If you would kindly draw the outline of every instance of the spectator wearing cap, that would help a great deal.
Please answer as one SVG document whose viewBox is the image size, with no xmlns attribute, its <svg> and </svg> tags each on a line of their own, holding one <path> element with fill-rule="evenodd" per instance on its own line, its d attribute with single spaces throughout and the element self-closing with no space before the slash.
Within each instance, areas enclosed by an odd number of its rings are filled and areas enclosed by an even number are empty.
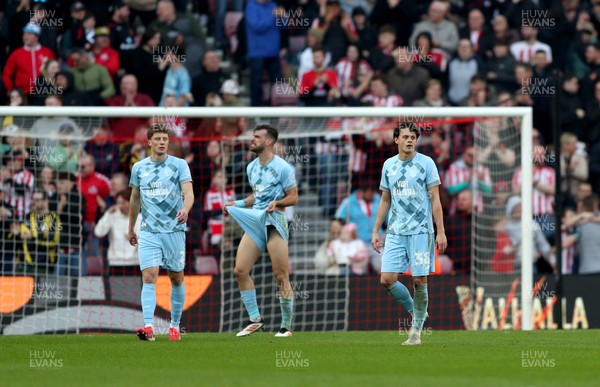
<svg viewBox="0 0 600 387">
<path fill-rule="evenodd" d="M 395 30 L 396 40 L 400 46 L 404 46 L 408 45 L 413 25 L 420 21 L 419 0 L 376 0 L 372 11 L 370 14 L 371 23 L 378 29 L 385 25 L 392 25 Z"/>
<path fill-rule="evenodd" d="M 159 0 L 156 7 L 156 12 L 157 20 L 150 24 L 150 28 L 160 31 L 161 35 L 161 44 L 172 48 L 179 46 L 186 51 L 186 60 L 182 62 L 192 78 L 201 72 L 201 63 L 203 54 L 205 50 L 204 42 L 205 38 L 204 34 L 197 20 L 190 15 L 177 13 L 174 3 L 170 0 Z"/>
<path fill-rule="evenodd" d="M 125 63 L 126 59 L 135 59 L 130 55 L 136 47 L 135 36 L 133 29 L 130 23 L 129 24 L 130 11 L 129 7 L 122 0 L 117 0 L 110 6 L 109 10 L 111 13 L 111 20 L 108 25 L 110 32 L 110 43 L 113 48 L 119 52 L 121 63 Z"/>
<path fill-rule="evenodd" d="M 221 60 L 216 50 L 207 50 L 203 57 L 202 63 L 203 69 L 202 73 L 192 79 L 192 92 L 196 106 L 205 106 L 206 102 L 206 96 L 210 93 L 218 93 L 228 76 L 220 68 Z"/>
<path fill-rule="evenodd" d="M 120 85 L 120 94 L 112 97 L 106 102 L 110 106 L 124 106 L 128 107 L 147 106 L 156 106 L 150 96 L 146 94 L 138 92 L 138 81 L 135 75 L 127 74 L 122 77 Z M 121 118 L 115 118 L 110 120 L 110 126 L 114 134 L 118 137 L 132 137 L 136 128 L 147 123 L 147 118 L 139 117 L 123 117 Z"/>
<path fill-rule="evenodd" d="M 389 85 L 390 90 L 401 96 L 404 101 L 404 106 L 411 106 L 413 102 L 424 97 L 429 75 L 428 71 L 419 66 L 416 66 L 411 59 L 411 55 L 406 47 L 399 47 L 394 52 L 395 67 L 389 70 L 385 75 L 387 81 Z"/>
<path fill-rule="evenodd" d="M 69 58 L 73 61 L 73 66 L 72 70 L 75 80 L 75 88 L 77 91 L 86 92 L 94 103 L 94 105 L 103 105 L 105 100 L 111 97 L 115 94 L 115 88 L 107 69 L 104 67 L 94 63 L 90 60 L 89 55 L 85 49 L 81 48 L 74 49 Z"/>
<path fill-rule="evenodd" d="M 59 135 L 59 130 L 65 123 L 76 129 L 76 134 L 81 136 L 81 131 L 79 130 L 77 125 L 73 120 L 68 117 L 62 116 L 46 116 L 38 119 L 34 122 L 30 130 L 30 135 L 36 139 L 36 143 L 39 156 L 45 155 L 46 152 L 57 144 L 57 140 Z M 45 98 L 44 106 L 51 107 L 58 107 L 62 106 L 62 99 L 56 95 L 50 95 Z"/>
<path fill-rule="evenodd" d="M 47 156 L 46 164 L 56 171 L 61 172 L 66 171 L 64 172 L 76 173 L 78 169 L 78 162 L 81 148 L 78 141 L 74 141 L 73 136 L 76 128 L 68 124 L 63 124 L 59 129 L 59 137 L 58 144 L 49 150 Z"/>
<path fill-rule="evenodd" d="M 31 202 L 33 190 L 35 186 L 35 178 L 33 173 L 24 167 L 24 154 L 20 151 L 13 151 L 3 156 L 3 166 L 0 172 L 2 180 L 2 186 L 10 192 L 9 196 L 5 199 L 14 210 L 14 218 L 20 221 L 24 219 L 25 215 L 31 210 Z"/>
<path fill-rule="evenodd" d="M 45 0 L 42 2 L 34 1 L 31 6 L 29 22 L 36 24 L 41 27 L 41 32 L 39 42 L 42 46 L 49 48 L 57 57 L 59 53 L 58 48 L 58 39 L 59 31 L 57 20 L 48 19 L 48 17 L 53 18 L 54 15 L 46 10 Z"/>
<path fill-rule="evenodd" d="M 370 48 L 377 44 L 377 31 L 375 27 L 370 24 L 365 11 L 362 7 L 355 7 L 351 12 L 352 22 L 353 22 L 358 35 L 358 43 L 359 51 L 363 58 L 368 58 L 370 53 Z"/>
<path fill-rule="evenodd" d="M 239 86 L 235 80 L 229 79 L 223 83 L 223 85 L 220 91 L 223 97 L 223 102 L 222 106 L 227 107 L 242 107 L 246 105 L 239 99 Z M 226 118 L 222 118 L 222 133 L 224 137 L 234 137 L 243 133 L 247 126 L 247 122 L 245 118 L 241 117 L 230 117 Z"/>
<path fill-rule="evenodd" d="M 39 44 L 39 37 L 42 29 L 37 25 L 33 23 L 28 23 L 23 29 L 23 46 L 17 49 L 9 56 L 3 71 L 2 77 L 5 88 L 9 93 L 13 88 L 18 87 L 22 89 L 26 94 L 30 94 L 32 82 L 40 76 L 40 70 L 45 60 L 56 58 L 50 49 Z"/>
<path fill-rule="evenodd" d="M 108 27 L 99 27 L 95 29 L 95 39 L 91 51 L 94 56 L 94 62 L 106 68 L 114 82 L 116 74 L 120 67 L 120 62 L 119 53 L 110 46 L 110 31 Z"/>
<path fill-rule="evenodd" d="M 443 49 L 449 58 L 453 55 L 457 48 L 459 39 L 458 29 L 454 23 L 444 18 L 449 10 L 450 4 L 436 0 L 430 4 L 428 11 L 427 19 L 416 24 L 410 38 L 410 45 L 415 46 L 416 37 L 422 32 L 426 31 L 430 33 L 432 37 L 433 47 Z"/>
<path fill-rule="evenodd" d="M 66 59 L 73 47 L 84 46 L 86 39 L 86 34 L 83 25 L 84 18 L 86 17 L 86 8 L 80 1 L 76 1 L 70 6 L 71 26 L 63 33 L 61 41 L 61 56 Z"/>
<path fill-rule="evenodd" d="M 138 85 L 139 91 L 149 95 L 152 99 L 155 105 L 158 105 L 161 99 L 166 70 L 167 63 L 161 60 L 161 56 L 156 53 L 161 51 L 160 45 L 161 35 L 157 30 L 147 29 L 142 36 L 138 47 L 132 52 L 132 56 L 135 60 L 126 61 L 122 63 L 126 73 L 135 75 L 138 80 L 152 80 L 152 82 L 143 82 Z"/>
<path fill-rule="evenodd" d="M 81 250 L 84 242 L 83 221 L 86 205 L 86 200 L 85 196 L 81 195 L 77 189 L 76 179 L 75 175 L 67 172 L 60 172 L 58 176 L 57 193 L 58 191 L 58 200 L 56 212 L 59 216 L 62 227 L 59 243 L 59 257 L 55 272 L 59 275 L 70 275 L 74 276 L 87 274 L 87 264 L 86 259 L 82 259 Z"/>
</svg>

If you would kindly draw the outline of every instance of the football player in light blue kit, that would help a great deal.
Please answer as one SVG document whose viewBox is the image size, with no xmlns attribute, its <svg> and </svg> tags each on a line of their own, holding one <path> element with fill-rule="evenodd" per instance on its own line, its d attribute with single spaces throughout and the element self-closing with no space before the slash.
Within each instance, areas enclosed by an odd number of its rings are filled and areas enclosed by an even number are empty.
<svg viewBox="0 0 600 387">
<path fill-rule="evenodd" d="M 194 201 L 191 173 L 187 164 L 183 159 L 168 155 L 169 131 L 164 125 L 155 124 L 148 131 L 148 142 L 152 155 L 134 164 L 129 182 L 132 189 L 130 204 L 128 239 L 133 246 L 139 244 L 138 252 L 143 284 L 141 298 L 145 326 L 137 331 L 138 337 L 142 340 L 154 341 L 153 321 L 156 304 L 156 285 L 160 265 L 167 270 L 172 285 L 171 298 L 171 322 L 169 332 L 169 340 L 180 340 L 179 326 L 185 297 L 184 274 L 185 258 L 185 240 L 186 222 Z M 133 230 L 141 208 L 142 217 L 139 238 Z"/>
<path fill-rule="evenodd" d="M 440 254 L 445 251 L 447 244 L 443 222 L 443 214 L 439 194 L 440 179 L 434 161 L 429 157 L 416 152 L 416 145 L 420 132 L 414 123 L 401 123 L 394 130 L 394 141 L 398 146 L 399 154 L 385 161 L 383 166 L 380 186 L 382 196 L 372 234 L 372 245 L 377 252 L 383 245 L 380 238 L 379 231 L 391 207 L 391 211 L 382 259 L 381 277 L 380 281 L 386 290 L 394 299 L 402 304 L 413 317 L 412 327 L 408 338 L 402 345 L 421 345 L 420 335 L 427 314 L 428 300 L 427 277 L 434 270 L 434 232 L 432 216 L 435 220 L 437 232 L 435 244 Z M 398 274 L 407 272 L 410 267 L 414 285 L 414 302 L 408 290 L 398 279 Z"/>
<path fill-rule="evenodd" d="M 249 149 L 259 156 L 247 166 L 248 179 L 253 191 L 246 199 L 225 203 L 225 211 L 231 215 L 245 231 L 237 250 L 234 273 L 240 289 L 243 303 L 249 315 L 249 323 L 236 335 L 240 337 L 247 336 L 258 330 L 262 329 L 264 324 L 258 308 L 255 286 L 250 274 L 251 270 L 263 251 L 267 248 L 272 264 L 272 268 L 277 284 L 282 318 L 281 327 L 275 337 L 288 337 L 292 335 L 291 331 L 294 295 L 289 282 L 288 263 L 288 227 L 284 212 L 285 207 L 297 205 L 298 193 L 293 167 L 284 160 L 274 154 L 273 149 L 278 137 L 277 129 L 269 125 L 259 125 L 254 130 L 254 136 Z"/>
</svg>

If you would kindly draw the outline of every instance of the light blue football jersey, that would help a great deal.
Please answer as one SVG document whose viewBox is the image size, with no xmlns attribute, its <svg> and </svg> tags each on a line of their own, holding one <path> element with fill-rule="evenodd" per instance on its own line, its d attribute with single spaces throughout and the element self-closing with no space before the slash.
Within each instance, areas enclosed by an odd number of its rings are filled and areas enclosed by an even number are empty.
<svg viewBox="0 0 600 387">
<path fill-rule="evenodd" d="M 278 156 L 274 156 L 272 160 L 265 165 L 260 164 L 259 157 L 252 161 L 247 167 L 247 171 L 249 182 L 253 190 L 255 201 L 252 209 L 265 210 L 271 201 L 278 200 L 284 197 L 287 190 L 296 187 L 296 182 L 295 173 L 293 167 L 284 160 Z"/>
<path fill-rule="evenodd" d="M 432 206 L 428 190 L 432 187 L 440 185 L 440 178 L 435 163 L 430 157 L 417 153 L 411 160 L 400 160 L 398 155 L 386 160 L 383 166 L 380 186 L 380 190 L 389 192 L 391 196 L 391 211 L 388 222 L 388 233 L 399 235 L 413 235 L 425 233 L 433 233 Z"/>
<path fill-rule="evenodd" d="M 186 231 L 186 223 L 178 223 L 176 215 L 183 207 L 181 183 L 192 181 L 189 165 L 182 159 L 169 155 L 163 162 L 154 162 L 149 156 L 133 165 L 130 181 L 130 186 L 140 190 L 141 202 L 141 212 L 142 218 L 140 230 L 157 233 L 166 233 L 180 231 Z"/>
</svg>

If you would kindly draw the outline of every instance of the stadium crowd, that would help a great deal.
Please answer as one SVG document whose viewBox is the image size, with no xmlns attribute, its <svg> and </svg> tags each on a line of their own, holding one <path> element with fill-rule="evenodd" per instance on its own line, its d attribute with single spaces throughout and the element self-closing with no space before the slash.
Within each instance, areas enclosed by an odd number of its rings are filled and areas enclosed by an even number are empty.
<svg viewBox="0 0 600 387">
<path fill-rule="evenodd" d="M 534 146 L 529 160 L 521 160 L 518 118 L 496 118 L 469 122 L 447 119 L 417 122 L 423 131 L 419 151 L 434 158 L 441 174 L 449 244 L 444 271 L 470 272 L 472 251 L 490 271 L 511 272 L 520 266 L 520 164 L 533 162 L 534 256 L 538 273 L 557 271 L 553 239 L 555 216 L 563 217 L 563 273 L 600 273 L 598 195 L 600 191 L 600 0 L 421 1 L 417 0 L 236 0 L 232 1 L 142 0 L 115 1 L 7 0 L 3 12 L 0 33 L 1 103 L 12 106 L 324 106 L 428 107 L 457 106 L 532 106 L 534 115 Z M 2 186 L 0 193 L 1 271 L 7 273 L 88 274 L 88 264 L 101 257 L 113 273 L 137 273 L 137 256 L 125 240 L 128 198 L 128 175 L 134 163 L 148 155 L 146 132 L 150 124 L 167 124 L 172 132 L 171 154 L 184 158 L 192 169 L 196 201 L 190 250 L 218 258 L 223 226 L 221 205 L 245 193 L 230 188 L 239 186 L 248 158 L 240 143 L 234 147 L 221 141 L 239 136 L 250 129 L 246 118 L 210 118 L 194 120 L 183 117 L 122 118 L 90 122 L 78 117 L 4 117 L 2 124 Z M 298 170 L 301 187 L 318 195 L 324 219 L 332 218 L 330 234 L 317 253 L 314 266 L 322 273 L 362 275 L 379 269 L 379 257 L 370 246 L 370 232 L 377 212 L 379 175 L 383 161 L 397 152 L 390 134 L 398 120 L 371 119 L 299 121 L 296 127 L 334 133 L 288 142 L 304 146 L 308 162 Z M 564 214 L 555 214 L 555 151 L 561 149 Z M 560 93 L 560 144 L 552 144 L 553 104 Z M 351 196 L 340 195 L 339 184 L 351 180 Z M 339 130 L 364 129 L 364 135 L 339 135 Z M 482 232 L 472 239 L 474 220 Z"/>
</svg>

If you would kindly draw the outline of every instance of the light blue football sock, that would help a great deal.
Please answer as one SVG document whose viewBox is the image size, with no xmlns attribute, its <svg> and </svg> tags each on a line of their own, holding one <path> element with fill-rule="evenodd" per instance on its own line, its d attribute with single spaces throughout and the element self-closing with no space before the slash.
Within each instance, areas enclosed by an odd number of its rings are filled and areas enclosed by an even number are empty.
<svg viewBox="0 0 600 387">
<path fill-rule="evenodd" d="M 287 298 L 281 297 L 279 299 L 280 303 L 280 307 L 282 316 L 281 328 L 285 328 L 291 331 L 291 327 L 293 315 L 293 308 L 294 298 L 292 297 Z"/>
<path fill-rule="evenodd" d="M 179 328 L 183 307 L 185 299 L 185 285 L 183 282 L 180 286 L 176 286 L 172 285 L 171 298 L 171 327 Z"/>
<path fill-rule="evenodd" d="M 414 308 L 414 303 L 412 298 L 407 288 L 400 281 L 396 281 L 395 283 L 385 289 L 397 302 L 401 303 L 408 312 L 412 315 Z"/>
<path fill-rule="evenodd" d="M 156 293 L 155 284 L 144 283 L 142 288 L 141 297 L 142 307 L 145 326 L 153 326 L 153 321 L 154 313 L 156 306 Z"/>
<path fill-rule="evenodd" d="M 256 293 L 256 289 L 248 289 L 250 290 L 241 291 L 241 297 L 245 307 L 248 313 L 250 320 L 254 322 L 260 321 L 261 318 L 257 303 Z"/>
<path fill-rule="evenodd" d="M 425 284 L 420 286 L 414 285 L 414 296 L 415 312 L 413 320 L 413 328 L 420 330 L 423 328 L 428 307 L 428 288 L 427 284 Z"/>
</svg>

